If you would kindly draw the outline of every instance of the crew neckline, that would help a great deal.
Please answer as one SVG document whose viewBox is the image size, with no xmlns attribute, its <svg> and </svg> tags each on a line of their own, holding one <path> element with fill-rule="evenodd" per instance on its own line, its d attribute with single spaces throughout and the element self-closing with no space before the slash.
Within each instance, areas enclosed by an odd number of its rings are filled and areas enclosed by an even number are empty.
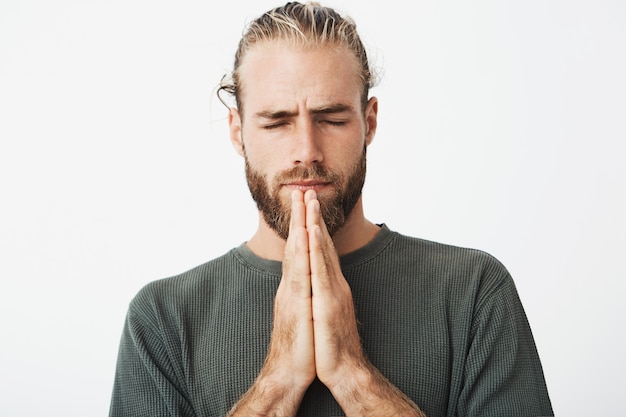
<svg viewBox="0 0 626 417">
<path fill-rule="evenodd" d="M 379 224 L 380 230 L 376 234 L 372 240 L 362 247 L 354 251 L 340 257 L 341 266 L 343 270 L 347 269 L 373 258 L 385 248 L 395 234 L 384 224 Z M 253 253 L 245 242 L 233 249 L 234 254 L 242 261 L 250 267 L 264 272 L 279 276 L 282 275 L 282 262 L 268 259 L 262 258 Z"/>
</svg>

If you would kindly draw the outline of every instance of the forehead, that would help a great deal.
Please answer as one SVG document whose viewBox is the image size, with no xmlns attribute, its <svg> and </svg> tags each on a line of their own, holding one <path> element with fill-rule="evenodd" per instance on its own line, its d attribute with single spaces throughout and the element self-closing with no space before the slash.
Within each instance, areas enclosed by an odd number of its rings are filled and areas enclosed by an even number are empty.
<svg viewBox="0 0 626 417">
<path fill-rule="evenodd" d="M 272 109 L 289 109 L 303 105 L 315 107 L 332 102 L 358 106 L 363 89 L 360 73 L 359 63 L 354 54 L 345 47 L 329 44 L 310 46 L 301 46 L 288 41 L 266 41 L 254 45 L 248 50 L 241 63 L 239 71 L 240 97 L 247 110 Z"/>
</svg>

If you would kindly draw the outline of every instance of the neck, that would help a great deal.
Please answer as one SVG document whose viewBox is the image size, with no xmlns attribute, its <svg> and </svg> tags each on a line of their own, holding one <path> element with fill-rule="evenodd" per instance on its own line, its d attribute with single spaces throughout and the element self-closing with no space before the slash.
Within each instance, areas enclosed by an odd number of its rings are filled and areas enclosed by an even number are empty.
<svg viewBox="0 0 626 417">
<path fill-rule="evenodd" d="M 352 211 L 343 227 L 333 236 L 333 241 L 337 252 L 339 256 L 352 252 L 362 247 L 372 240 L 380 228 L 365 218 L 362 203 L 361 197 Z M 251 251 L 261 258 L 281 261 L 283 260 L 286 241 L 277 235 L 267 224 L 259 212 L 259 225 L 257 231 L 247 243 Z"/>
</svg>

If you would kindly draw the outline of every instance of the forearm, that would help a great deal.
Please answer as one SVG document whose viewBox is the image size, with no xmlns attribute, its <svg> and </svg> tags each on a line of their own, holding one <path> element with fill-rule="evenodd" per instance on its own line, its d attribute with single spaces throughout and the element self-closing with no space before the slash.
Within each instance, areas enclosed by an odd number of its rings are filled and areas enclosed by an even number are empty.
<svg viewBox="0 0 626 417">
<path fill-rule="evenodd" d="M 330 390 L 347 417 L 383 417 L 388 416 L 411 417 L 427 417 L 416 404 L 379 372 L 369 361 L 365 365 L 357 367 L 339 383 Z"/>
<path fill-rule="evenodd" d="M 226 417 L 238 417 L 242 416 L 251 417 L 259 416 L 268 417 L 288 417 L 296 415 L 306 389 L 299 388 L 292 386 L 288 386 L 278 379 L 270 376 L 266 376 L 262 373 L 251 387 L 241 398 L 230 411 Z"/>
</svg>

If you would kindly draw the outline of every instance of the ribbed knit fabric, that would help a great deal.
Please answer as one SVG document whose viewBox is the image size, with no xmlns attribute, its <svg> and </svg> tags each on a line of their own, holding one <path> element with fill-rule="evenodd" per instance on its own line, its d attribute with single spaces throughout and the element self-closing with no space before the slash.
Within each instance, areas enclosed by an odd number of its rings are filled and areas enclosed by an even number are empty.
<svg viewBox="0 0 626 417">
<path fill-rule="evenodd" d="M 445 245 L 399 235 L 384 226 L 373 241 L 359 250 L 341 258 L 342 270 L 352 289 L 364 348 L 371 362 L 393 383 L 419 405 L 428 417 L 532 417 L 553 415 L 540 362 L 528 323 L 511 277 L 499 262 L 484 252 Z M 131 302 L 121 341 L 110 412 L 110 417 L 223 416 L 252 384 L 263 364 L 270 338 L 274 295 L 281 277 L 281 263 L 257 258 L 244 244 L 223 256 L 175 277 L 153 282 L 144 287 Z M 298 415 L 319 417 L 344 415 L 329 391 L 316 379 L 305 396 Z"/>
</svg>

